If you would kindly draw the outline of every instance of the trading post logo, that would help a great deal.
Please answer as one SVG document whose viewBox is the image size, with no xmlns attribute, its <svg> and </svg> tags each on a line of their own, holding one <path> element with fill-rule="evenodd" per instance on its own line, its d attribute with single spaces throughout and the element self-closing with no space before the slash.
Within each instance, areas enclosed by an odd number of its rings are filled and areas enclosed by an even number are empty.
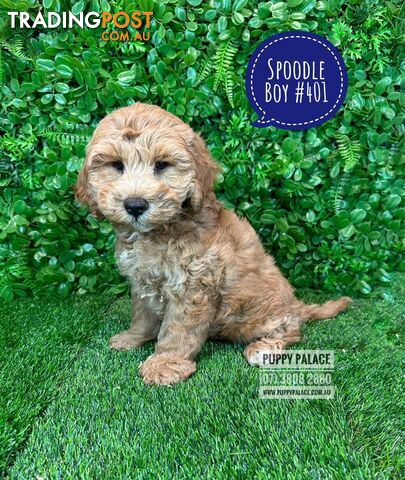
<svg viewBox="0 0 405 480">
<path fill-rule="evenodd" d="M 45 14 L 38 12 L 35 18 L 31 18 L 28 12 L 9 11 L 10 22 L 11 28 L 33 29 L 42 27 L 48 29 L 57 29 L 55 28 L 70 29 L 76 27 L 94 29 L 101 27 L 103 30 L 101 34 L 101 40 L 106 41 L 150 41 L 150 32 L 145 30 L 150 29 L 153 12 L 144 12 L 136 11 L 129 13 L 121 11 L 115 13 L 105 12 L 81 12 L 76 15 L 71 12 L 48 12 Z M 134 29 L 135 34 L 131 34 L 128 28 Z"/>
</svg>

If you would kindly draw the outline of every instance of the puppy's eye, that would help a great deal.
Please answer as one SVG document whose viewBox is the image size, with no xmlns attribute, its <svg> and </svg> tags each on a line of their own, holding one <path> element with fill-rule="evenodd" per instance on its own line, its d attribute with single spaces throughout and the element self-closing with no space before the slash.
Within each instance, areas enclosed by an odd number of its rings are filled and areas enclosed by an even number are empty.
<svg viewBox="0 0 405 480">
<path fill-rule="evenodd" d="M 112 164 L 113 168 L 120 172 L 123 172 L 124 170 L 124 165 L 122 161 L 114 161 Z"/>
<path fill-rule="evenodd" d="M 167 162 L 161 161 L 157 161 L 155 165 L 155 172 L 160 172 L 166 169 L 169 165 L 169 163 Z"/>
</svg>

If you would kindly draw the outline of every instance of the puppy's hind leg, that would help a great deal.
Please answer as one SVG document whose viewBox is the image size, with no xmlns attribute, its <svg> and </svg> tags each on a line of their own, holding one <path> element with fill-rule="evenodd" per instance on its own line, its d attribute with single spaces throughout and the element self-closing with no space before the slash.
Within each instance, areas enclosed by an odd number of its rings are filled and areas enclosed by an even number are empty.
<svg viewBox="0 0 405 480">
<path fill-rule="evenodd" d="M 260 365 L 263 360 L 263 353 L 278 352 L 284 350 L 286 346 L 296 343 L 300 341 L 300 329 L 302 324 L 309 320 L 320 320 L 330 318 L 345 310 L 351 301 L 350 297 L 343 297 L 335 301 L 329 301 L 321 305 L 317 304 L 306 305 L 304 302 L 297 300 L 289 307 L 289 313 L 286 314 L 276 328 L 274 329 L 275 321 L 270 321 L 261 328 L 257 335 L 258 339 L 249 344 L 245 349 L 244 354 L 248 362 L 252 365 Z"/>
<path fill-rule="evenodd" d="M 300 326 L 295 322 L 290 325 L 288 324 L 279 328 L 268 335 L 262 337 L 247 345 L 244 351 L 244 356 L 250 365 L 262 365 L 263 361 L 263 354 L 273 353 L 277 353 L 281 352 L 289 345 L 296 343 L 300 341 Z"/>
</svg>

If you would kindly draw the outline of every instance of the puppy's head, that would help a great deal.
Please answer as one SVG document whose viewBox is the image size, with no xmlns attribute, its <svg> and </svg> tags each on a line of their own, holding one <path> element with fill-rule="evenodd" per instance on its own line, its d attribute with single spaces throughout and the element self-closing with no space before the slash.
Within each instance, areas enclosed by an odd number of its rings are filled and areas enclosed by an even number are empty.
<svg viewBox="0 0 405 480">
<path fill-rule="evenodd" d="M 88 146 L 86 160 L 76 186 L 76 196 L 80 201 L 89 205 L 93 214 L 100 218 L 105 217 L 115 224 L 124 225 L 137 232 L 147 232 L 159 226 L 176 220 L 186 206 L 195 211 L 201 208 L 204 198 L 212 189 L 218 166 L 213 162 L 203 141 L 191 128 L 176 117 L 156 106 L 137 103 L 137 104 L 114 111 L 100 122 Z"/>
</svg>

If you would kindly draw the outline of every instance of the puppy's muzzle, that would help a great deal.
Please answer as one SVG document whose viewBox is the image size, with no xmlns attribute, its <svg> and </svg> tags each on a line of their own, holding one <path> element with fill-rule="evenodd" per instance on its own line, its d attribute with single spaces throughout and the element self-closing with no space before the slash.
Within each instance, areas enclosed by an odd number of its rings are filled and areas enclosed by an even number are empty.
<svg viewBox="0 0 405 480">
<path fill-rule="evenodd" d="M 127 212 L 136 219 L 142 215 L 148 208 L 149 207 L 149 203 L 144 199 L 140 198 L 127 198 L 124 202 L 124 207 Z"/>
</svg>

